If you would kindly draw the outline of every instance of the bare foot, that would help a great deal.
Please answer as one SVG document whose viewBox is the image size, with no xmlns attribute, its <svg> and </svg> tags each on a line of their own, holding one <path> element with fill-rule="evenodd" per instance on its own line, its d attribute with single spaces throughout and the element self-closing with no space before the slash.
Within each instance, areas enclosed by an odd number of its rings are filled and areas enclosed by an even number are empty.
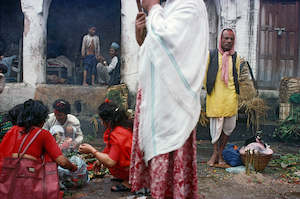
<svg viewBox="0 0 300 199">
<path fill-rule="evenodd" d="M 216 163 L 218 155 L 217 153 L 213 153 L 210 159 L 207 163 L 207 165 L 211 167 L 214 166 L 215 162 Z"/>
<path fill-rule="evenodd" d="M 219 155 L 219 157 L 218 164 L 223 165 L 227 164 L 226 163 L 223 158 L 222 155 Z"/>
<path fill-rule="evenodd" d="M 83 86 L 88 86 L 88 84 L 87 83 L 83 83 Z"/>
</svg>

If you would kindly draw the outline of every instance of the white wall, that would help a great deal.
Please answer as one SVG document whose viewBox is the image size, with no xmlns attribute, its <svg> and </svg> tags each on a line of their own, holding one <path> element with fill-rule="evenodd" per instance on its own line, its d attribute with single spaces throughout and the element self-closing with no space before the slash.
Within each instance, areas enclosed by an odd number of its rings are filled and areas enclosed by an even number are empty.
<svg viewBox="0 0 300 199">
<path fill-rule="evenodd" d="M 122 47 L 121 51 L 122 57 L 122 81 L 127 84 L 131 92 L 137 92 L 137 86 L 138 64 L 138 55 L 139 47 L 135 39 L 135 19 L 138 11 L 137 6 L 135 0 L 122 0 L 121 3 L 121 39 Z"/>
<path fill-rule="evenodd" d="M 236 34 L 236 43 L 235 48 L 238 53 L 247 60 L 249 61 L 255 76 L 256 72 L 256 63 L 257 41 L 257 35 L 259 15 L 259 0 L 214 0 L 217 8 L 217 13 L 219 17 L 218 33 L 224 28 L 231 28 L 235 30 Z"/>
</svg>

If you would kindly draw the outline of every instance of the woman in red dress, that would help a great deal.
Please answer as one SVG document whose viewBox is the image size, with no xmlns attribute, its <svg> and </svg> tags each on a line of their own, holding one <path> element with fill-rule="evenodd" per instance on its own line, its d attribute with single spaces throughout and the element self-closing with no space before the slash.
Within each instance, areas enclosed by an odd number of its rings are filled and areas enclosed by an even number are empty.
<svg viewBox="0 0 300 199">
<path fill-rule="evenodd" d="M 24 149 L 37 132 L 41 130 L 40 134 L 37 137 L 34 141 L 29 147 L 24 157 L 25 158 L 36 160 L 41 160 L 41 156 L 44 155 L 46 162 L 54 161 L 62 167 L 73 171 L 77 171 L 77 166 L 73 164 L 64 156 L 56 143 L 54 138 L 49 131 L 42 129 L 43 124 L 48 116 L 48 109 L 42 102 L 29 99 L 22 105 L 17 105 L 16 110 L 9 112 L 15 126 L 14 126 L 7 132 L 0 145 L 0 172 L 1 174 L 2 163 L 3 159 L 7 157 L 18 157 L 18 150 L 24 137 L 28 135 L 21 150 L 22 152 Z"/>
<path fill-rule="evenodd" d="M 100 118 L 102 123 L 106 128 L 104 135 L 104 141 L 106 145 L 105 149 L 101 152 L 97 151 L 95 148 L 88 144 L 82 144 L 79 148 L 79 152 L 86 153 L 91 153 L 97 158 L 99 163 L 104 165 L 105 167 L 109 168 L 110 172 L 114 177 L 122 180 L 122 183 L 112 187 L 110 191 L 117 192 L 130 191 L 130 186 L 128 182 L 129 178 L 129 170 L 131 153 L 132 143 L 132 121 L 127 118 L 126 112 L 114 104 L 107 101 L 100 105 L 98 109 Z"/>
</svg>

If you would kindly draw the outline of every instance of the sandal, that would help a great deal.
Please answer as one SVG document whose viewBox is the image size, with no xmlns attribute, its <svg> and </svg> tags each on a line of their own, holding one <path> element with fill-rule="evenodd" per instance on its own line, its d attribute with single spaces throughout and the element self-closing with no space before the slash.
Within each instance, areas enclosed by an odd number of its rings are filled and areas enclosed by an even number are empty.
<svg viewBox="0 0 300 199">
<path fill-rule="evenodd" d="M 112 188 L 111 186 L 111 191 L 114 192 L 130 192 L 131 190 L 131 189 L 127 187 L 122 184 L 120 184 L 113 186 Z"/>
</svg>

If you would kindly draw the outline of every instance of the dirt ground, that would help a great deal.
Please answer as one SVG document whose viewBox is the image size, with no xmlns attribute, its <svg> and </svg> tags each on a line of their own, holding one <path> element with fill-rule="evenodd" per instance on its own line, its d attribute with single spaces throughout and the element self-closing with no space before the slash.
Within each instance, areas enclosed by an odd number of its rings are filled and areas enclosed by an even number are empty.
<svg viewBox="0 0 300 199">
<path fill-rule="evenodd" d="M 210 199 L 296 199 L 300 199 L 300 186 L 299 182 L 288 183 L 283 177 L 284 170 L 274 167 L 269 166 L 261 173 L 257 173 L 253 171 L 249 176 L 244 173 L 236 174 L 229 173 L 221 168 L 208 167 L 206 163 L 212 152 L 212 146 L 209 141 L 198 141 L 198 153 L 197 157 L 198 163 L 198 177 L 199 191 L 201 198 Z M 111 186 L 117 183 L 111 181 L 111 176 L 106 176 L 102 178 L 93 179 L 88 185 L 82 188 L 74 190 L 70 190 L 65 193 L 65 199 L 93 199 L 97 198 L 102 199 L 133 199 L 138 198 L 142 199 L 147 197 L 140 196 L 136 196 L 131 193 L 114 193 L 110 191 Z M 299 152 L 300 147 L 279 143 L 270 143 L 271 147 L 275 152 L 274 157 L 284 154 L 289 153 L 295 154 Z M 100 143 L 100 140 L 94 140 L 93 143 Z M 235 144 L 240 145 L 243 143 L 235 142 Z M 97 146 L 103 147 L 102 143 Z"/>
</svg>

